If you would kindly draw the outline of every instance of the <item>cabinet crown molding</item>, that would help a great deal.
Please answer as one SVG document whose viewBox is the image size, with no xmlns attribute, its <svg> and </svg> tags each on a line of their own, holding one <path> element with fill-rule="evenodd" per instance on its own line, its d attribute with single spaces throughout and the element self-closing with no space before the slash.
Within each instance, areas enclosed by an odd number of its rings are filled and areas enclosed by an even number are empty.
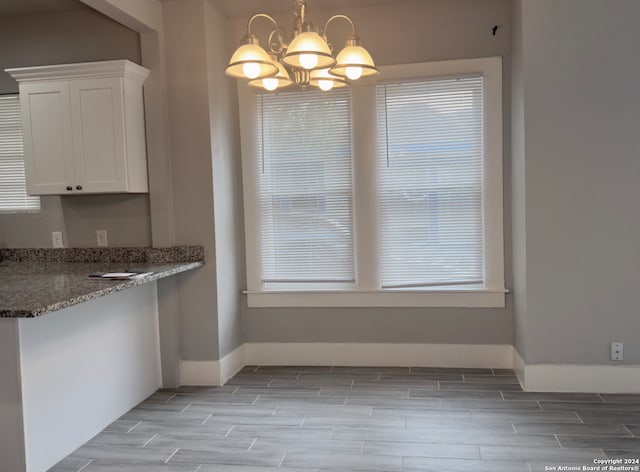
<svg viewBox="0 0 640 472">
<path fill-rule="evenodd" d="M 124 77 L 140 84 L 144 82 L 150 72 L 149 70 L 128 60 L 115 60 L 83 63 L 50 65 L 4 69 L 5 71 L 20 83 L 25 82 L 41 82 L 49 80 L 62 80 L 88 78 L 101 78 Z"/>
</svg>

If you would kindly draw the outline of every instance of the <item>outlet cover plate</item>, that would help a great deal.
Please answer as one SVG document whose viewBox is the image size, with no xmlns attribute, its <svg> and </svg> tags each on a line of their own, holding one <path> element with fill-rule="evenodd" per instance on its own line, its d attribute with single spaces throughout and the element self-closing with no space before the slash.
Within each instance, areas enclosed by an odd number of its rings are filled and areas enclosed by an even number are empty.
<svg viewBox="0 0 640 472">
<path fill-rule="evenodd" d="M 622 361 L 623 359 L 623 343 L 621 342 L 615 342 L 611 343 L 611 360 L 614 361 Z"/>
</svg>

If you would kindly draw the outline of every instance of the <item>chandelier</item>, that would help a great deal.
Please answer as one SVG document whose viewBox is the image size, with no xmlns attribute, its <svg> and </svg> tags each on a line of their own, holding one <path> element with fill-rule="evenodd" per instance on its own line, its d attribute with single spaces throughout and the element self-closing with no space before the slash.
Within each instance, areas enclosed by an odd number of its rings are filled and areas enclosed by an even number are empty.
<svg viewBox="0 0 640 472">
<path fill-rule="evenodd" d="M 289 43 L 286 33 L 271 16 L 261 13 L 252 16 L 248 23 L 247 32 L 237 50 L 233 54 L 225 71 L 228 76 L 248 80 L 249 86 L 269 91 L 273 91 L 293 85 L 305 88 L 310 85 L 325 91 L 346 86 L 352 81 L 379 73 L 370 54 L 360 44 L 353 20 L 345 15 L 335 15 L 328 19 L 323 29 L 316 30 L 311 22 L 306 19 L 306 2 L 302 0 L 294 0 L 294 27 Z M 332 45 L 327 41 L 326 32 L 329 24 L 336 19 L 343 19 L 350 23 L 352 32 L 344 47 L 334 59 Z M 268 38 L 268 52 L 260 46 L 258 39 L 251 32 L 252 23 L 258 18 L 264 18 L 269 20 L 275 25 Z"/>
</svg>

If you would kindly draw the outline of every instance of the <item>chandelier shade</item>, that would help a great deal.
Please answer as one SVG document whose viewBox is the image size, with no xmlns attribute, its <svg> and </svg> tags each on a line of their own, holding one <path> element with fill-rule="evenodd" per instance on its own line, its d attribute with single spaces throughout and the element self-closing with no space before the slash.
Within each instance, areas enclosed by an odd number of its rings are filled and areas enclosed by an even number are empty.
<svg viewBox="0 0 640 472">
<path fill-rule="evenodd" d="M 276 75 L 278 71 L 278 67 L 271 59 L 268 54 L 259 44 L 258 40 L 254 36 L 248 35 L 243 40 L 243 44 L 234 52 L 225 71 L 227 75 L 238 78 L 259 79 Z"/>
<path fill-rule="evenodd" d="M 371 56 L 366 49 L 361 46 L 357 37 L 352 37 L 347 41 L 347 45 L 340 51 L 336 58 L 336 65 L 329 70 L 334 75 L 353 80 L 378 74 L 377 69 Z"/>
<path fill-rule="evenodd" d="M 315 29 L 311 23 L 305 20 L 306 4 L 305 0 L 294 0 L 294 25 L 291 40 L 287 41 L 288 36 L 272 17 L 263 13 L 254 14 L 248 22 L 247 32 L 240 45 L 233 54 L 224 72 L 231 77 L 247 80 L 249 86 L 268 91 L 275 91 L 288 86 L 295 85 L 303 89 L 310 85 L 325 90 L 348 86 L 350 81 L 376 74 L 377 70 L 370 53 L 360 45 L 353 20 L 345 15 L 334 15 L 328 19 L 323 29 Z M 332 48 L 326 37 L 327 28 L 331 22 L 338 19 L 345 20 L 351 24 L 352 34 L 347 40 L 345 48 L 334 58 Z M 268 51 L 261 47 L 258 40 L 251 32 L 252 23 L 260 17 L 269 20 L 274 26 L 267 39 Z"/>
<path fill-rule="evenodd" d="M 301 68 L 309 70 L 322 69 L 334 66 L 336 62 L 327 43 L 318 33 L 311 31 L 307 31 L 299 34 L 291 41 L 282 60 L 283 63 L 293 68 Z"/>
<path fill-rule="evenodd" d="M 269 91 L 275 91 L 293 85 L 293 81 L 290 77 L 284 66 L 278 62 L 276 57 L 272 57 L 272 61 L 278 68 L 276 75 L 259 79 L 255 79 L 248 82 L 249 86 Z"/>
<path fill-rule="evenodd" d="M 348 86 L 348 84 L 345 80 L 330 73 L 329 69 L 320 69 L 310 72 L 310 78 L 309 83 L 313 86 L 318 88 L 324 91 L 328 91 L 332 89 L 342 88 Z"/>
</svg>

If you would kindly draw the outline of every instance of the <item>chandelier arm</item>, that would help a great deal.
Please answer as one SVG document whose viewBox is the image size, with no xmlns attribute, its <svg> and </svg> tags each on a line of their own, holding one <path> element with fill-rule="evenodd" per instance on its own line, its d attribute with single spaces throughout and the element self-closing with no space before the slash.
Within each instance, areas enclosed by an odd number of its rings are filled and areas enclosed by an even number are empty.
<svg viewBox="0 0 640 472">
<path fill-rule="evenodd" d="M 251 28 L 254 21 L 258 18 L 267 18 L 275 27 L 270 34 L 268 38 L 269 51 L 275 54 L 281 53 L 288 45 L 285 40 L 286 32 L 279 26 L 274 18 L 267 14 L 259 13 L 252 16 L 249 21 L 247 27 L 247 35 L 251 35 Z M 275 35 L 277 42 L 273 41 Z"/>
<path fill-rule="evenodd" d="M 305 0 L 295 0 L 295 6 L 296 6 L 300 9 L 300 13 L 294 12 L 295 14 L 299 16 L 300 22 L 302 25 L 305 21 L 306 11 L 307 7 L 306 2 Z"/>
<path fill-rule="evenodd" d="M 276 27 L 270 34 L 268 40 L 269 48 L 269 52 L 278 55 L 284 51 L 288 47 L 288 43 L 284 39 L 285 32 L 280 27 Z M 276 39 L 274 42 L 274 34 Z"/>
<path fill-rule="evenodd" d="M 258 13 L 258 14 L 253 15 L 250 19 L 247 26 L 247 34 L 250 35 L 251 33 L 251 26 L 254 20 L 258 18 L 265 18 L 271 21 L 274 25 L 277 31 L 281 29 L 277 23 L 274 18 L 267 14 L 262 13 Z"/>
<path fill-rule="evenodd" d="M 329 25 L 333 20 L 338 19 L 343 19 L 347 20 L 350 24 L 352 28 L 352 34 L 354 37 L 356 33 L 355 24 L 354 22 L 349 16 L 345 15 L 340 14 L 330 17 L 326 22 L 323 30 L 322 33 L 326 41 L 326 32 Z"/>
</svg>

